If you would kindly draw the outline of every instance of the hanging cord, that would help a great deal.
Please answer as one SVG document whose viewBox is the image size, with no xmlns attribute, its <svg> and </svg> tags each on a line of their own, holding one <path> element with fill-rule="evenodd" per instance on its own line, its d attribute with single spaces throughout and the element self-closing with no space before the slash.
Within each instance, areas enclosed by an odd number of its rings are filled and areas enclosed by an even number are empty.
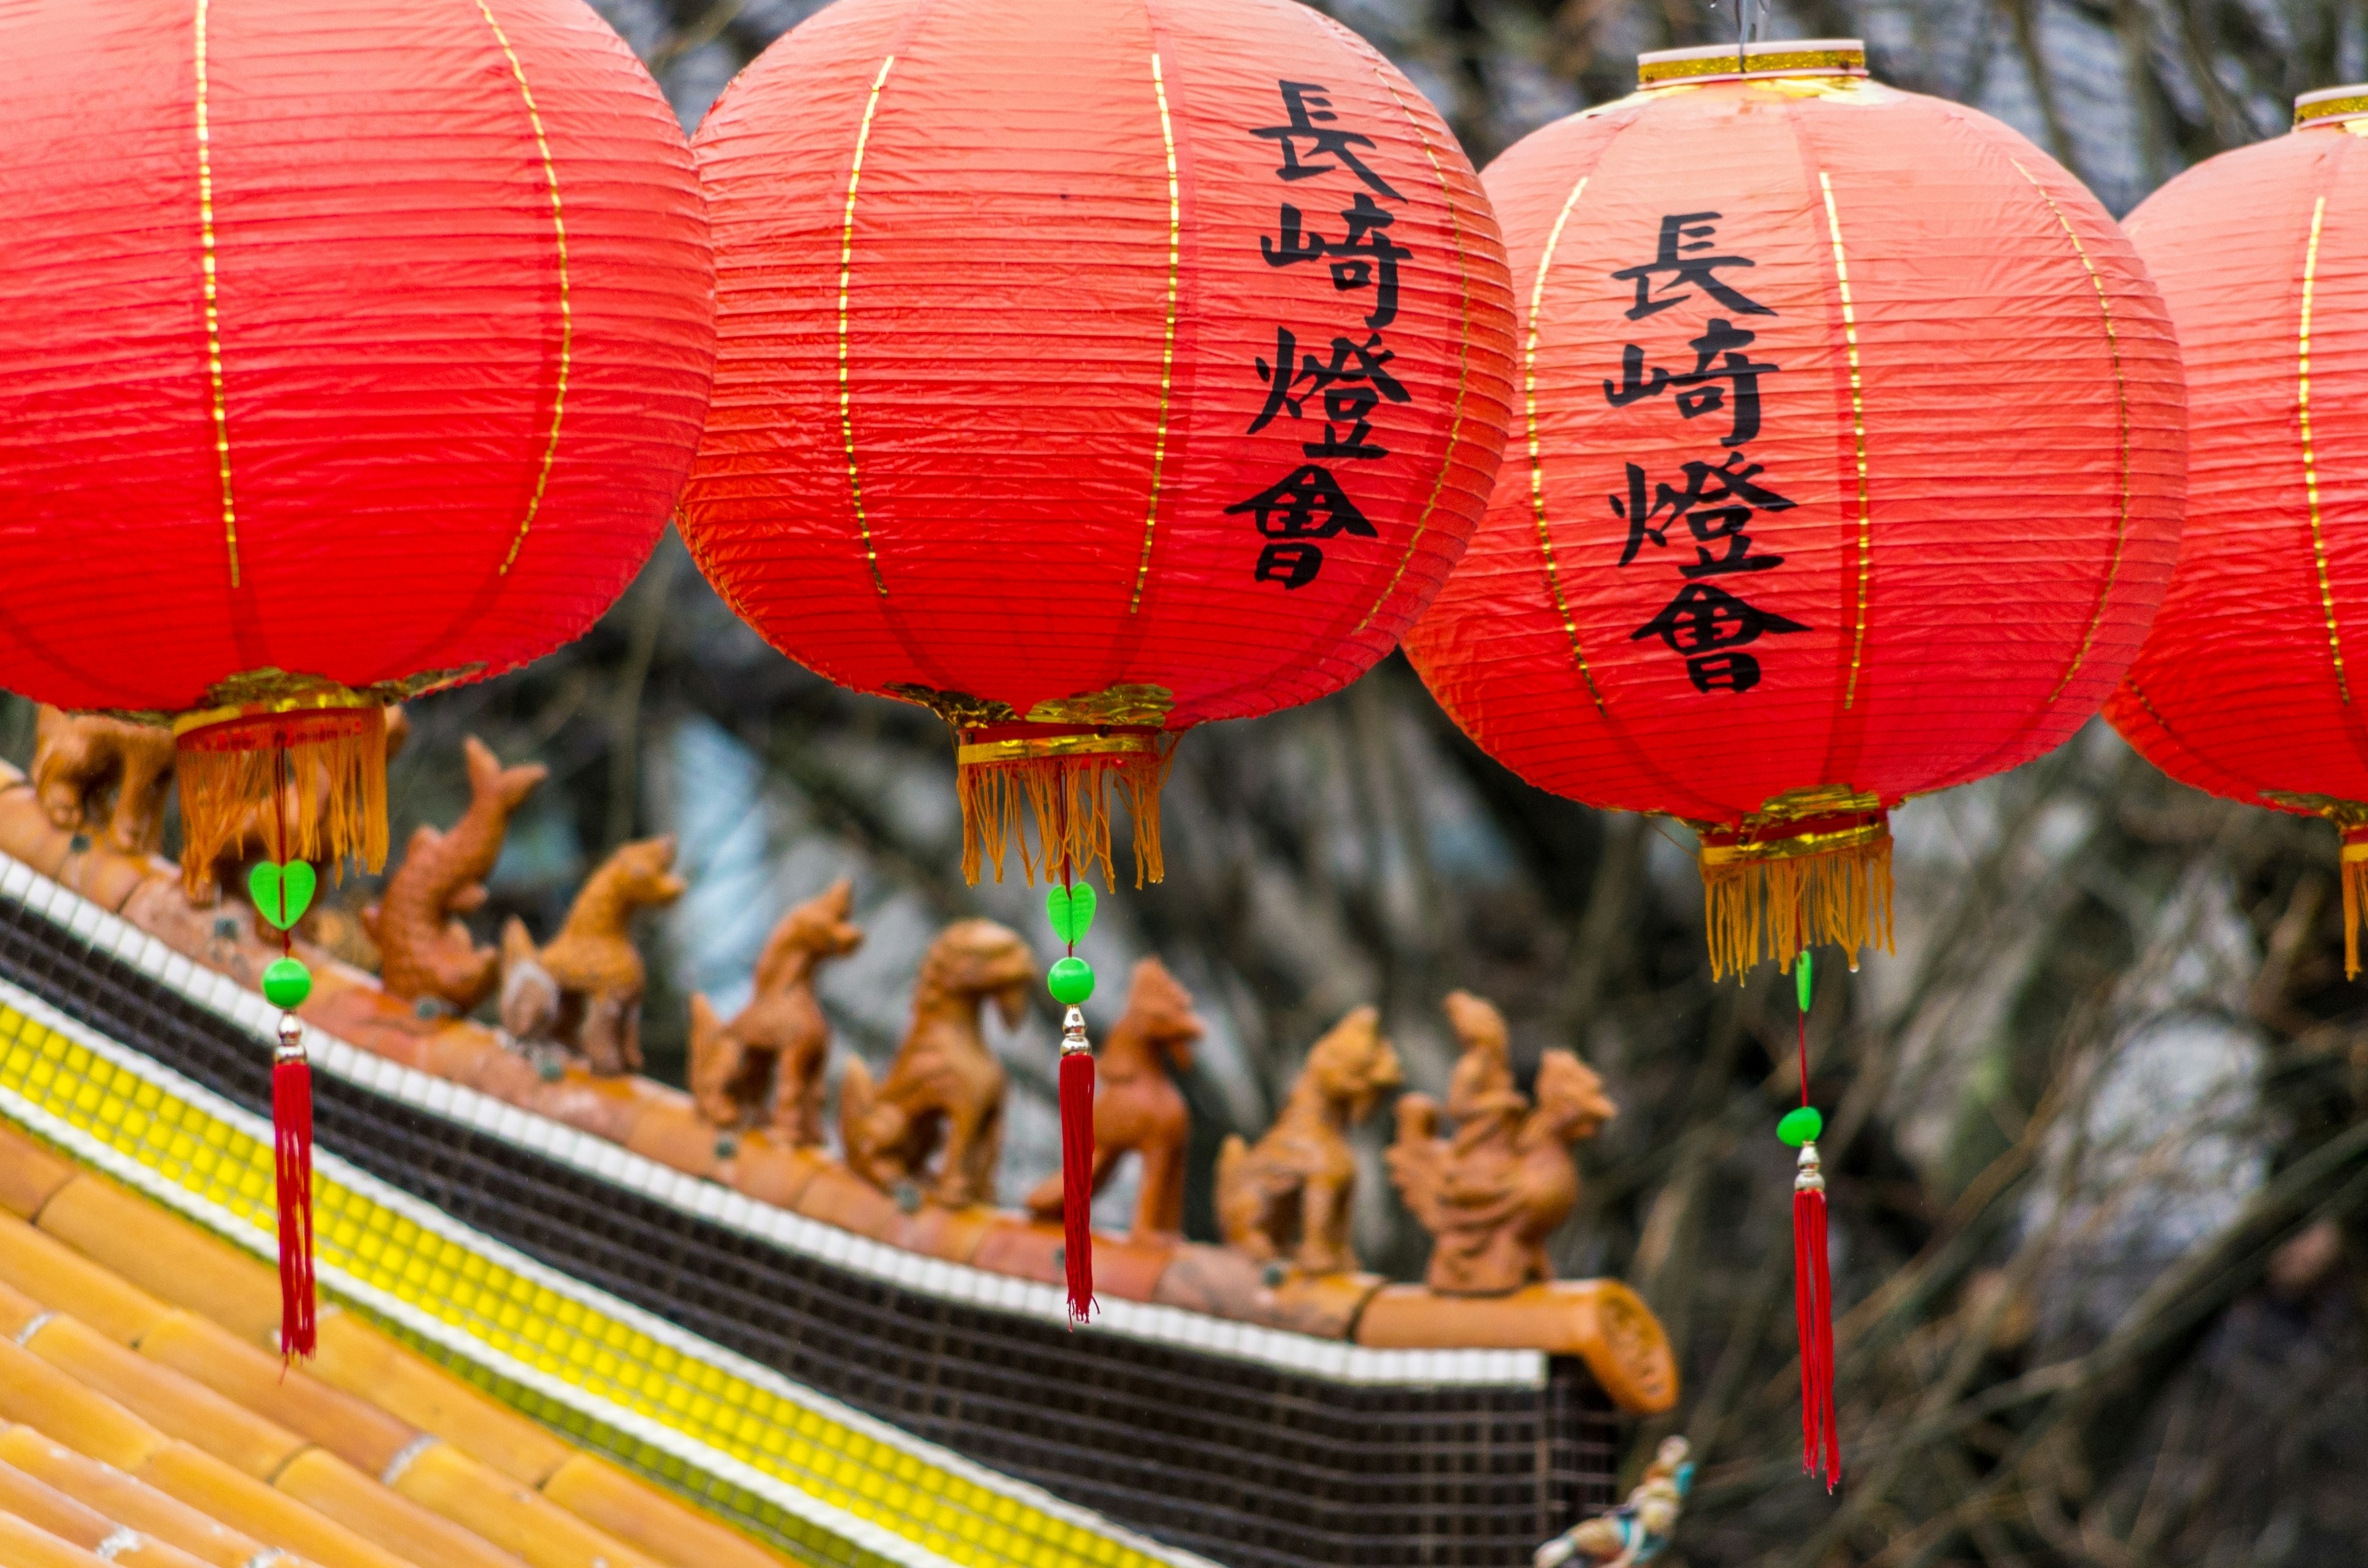
<svg viewBox="0 0 2368 1568">
<path fill-rule="evenodd" d="M 1802 1108 L 1810 1108 L 1809 1078 L 1806 1056 L 1806 1024 L 1811 1004 L 1813 983 L 1813 958 L 1804 951 L 1799 961 L 1799 971 L 1796 984 L 1798 998 L 1798 1059 Z"/>
<path fill-rule="evenodd" d="M 1802 1103 L 1780 1123 L 1779 1137 L 1800 1147 L 1794 1184 L 1795 1301 L 1801 1374 L 1804 1471 L 1816 1476 L 1821 1471 L 1830 1493 L 1839 1479 L 1839 1456 L 1835 1408 L 1833 1332 L 1825 1181 L 1815 1140 L 1822 1130 L 1822 1117 L 1809 1103 L 1806 1025 L 1813 1000 L 1813 956 L 1804 949 L 1797 960 L 1798 1054 Z"/>
<path fill-rule="evenodd" d="M 1067 953 L 1055 967 L 1055 997 L 1066 1004 L 1060 1056 L 1058 1092 L 1062 1141 L 1064 1253 L 1068 1316 L 1073 1326 L 1087 1320 L 1094 1308 L 1092 1219 L 1096 1066 L 1079 1003 L 1091 994 L 1091 969 L 1076 956 L 1076 944 L 1090 916 L 1091 887 L 1081 910 L 1074 880 L 1068 817 L 1070 788 L 1065 780 L 1059 795 L 1061 852 L 1059 864 L 1060 897 L 1065 911 L 1059 931 Z M 1083 991 L 1072 988 L 1081 977 Z"/>
<path fill-rule="evenodd" d="M 279 1228 L 279 1268 L 282 1306 L 281 1343 L 284 1358 L 311 1357 L 316 1348 L 316 1290 L 312 1199 L 313 1117 L 309 1063 L 303 1042 L 303 1025 L 291 1008 L 310 990 L 307 977 L 280 1014 L 273 1073 L 273 1113 L 276 1191 Z M 280 999 L 272 983 L 291 970 L 301 978 L 304 971 L 293 956 L 292 925 L 302 910 L 290 908 L 285 801 L 289 760 L 284 746 L 275 751 L 269 807 L 272 816 L 272 850 L 276 866 L 276 924 L 281 935 L 282 957 L 267 975 L 267 994 Z"/>
</svg>

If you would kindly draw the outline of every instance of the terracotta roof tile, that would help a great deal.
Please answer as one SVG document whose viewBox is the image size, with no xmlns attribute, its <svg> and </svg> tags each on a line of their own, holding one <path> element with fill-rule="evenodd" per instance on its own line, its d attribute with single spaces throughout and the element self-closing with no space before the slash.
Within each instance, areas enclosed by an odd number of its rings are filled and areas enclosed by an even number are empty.
<svg viewBox="0 0 2368 1568">
<path fill-rule="evenodd" d="M 180 1550 L 196 1562 L 216 1568 L 245 1568 L 267 1549 L 260 1541 L 120 1471 L 74 1451 L 26 1426 L 0 1429 L 0 1460 L 126 1528 Z"/>
<path fill-rule="evenodd" d="M 277 1331 L 278 1292 L 270 1268 L 100 1177 L 66 1166 L 15 1134 L 0 1132 L 0 1206 L 39 1222 L 0 1217 L 0 1419 L 23 1424 L 0 1432 L 0 1562 L 85 1564 L 110 1539 L 112 1562 L 160 1568 L 245 1568 L 270 1547 L 290 1554 L 274 1568 L 777 1568 L 780 1559 L 563 1441 L 339 1310 L 324 1314 L 317 1358 L 290 1367 L 262 1343 Z"/>
</svg>

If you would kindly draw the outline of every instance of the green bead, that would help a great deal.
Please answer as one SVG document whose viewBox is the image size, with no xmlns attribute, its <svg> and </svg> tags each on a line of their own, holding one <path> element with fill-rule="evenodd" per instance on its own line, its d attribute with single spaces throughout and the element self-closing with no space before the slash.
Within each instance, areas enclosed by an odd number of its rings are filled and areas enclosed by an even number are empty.
<svg viewBox="0 0 2368 1568">
<path fill-rule="evenodd" d="M 250 872 L 250 896 L 256 910 L 275 927 L 286 931 L 301 919 L 313 898 L 318 879 L 311 864 L 301 860 L 282 865 L 268 862 L 257 863 Z"/>
<path fill-rule="evenodd" d="M 1047 976 L 1048 989 L 1055 1001 L 1064 1006 L 1079 1006 L 1091 995 L 1095 987 L 1095 975 L 1090 966 L 1083 960 L 1069 955 L 1059 960 L 1051 967 Z"/>
<path fill-rule="evenodd" d="M 1813 953 L 1804 949 L 1797 958 L 1796 983 L 1799 1009 L 1804 1013 L 1810 1010 L 1813 994 Z"/>
<path fill-rule="evenodd" d="M 1085 937 L 1092 924 L 1096 912 L 1097 897 L 1090 884 L 1079 883 L 1073 886 L 1054 886 L 1048 889 L 1046 903 L 1049 922 L 1055 936 L 1064 946 L 1073 946 Z"/>
<path fill-rule="evenodd" d="M 1788 1112 L 1781 1120 L 1777 1131 L 1781 1140 L 1788 1145 L 1798 1147 L 1816 1140 L 1822 1130 L 1822 1117 L 1815 1108 L 1804 1106 Z"/>
<path fill-rule="evenodd" d="M 312 989 L 312 980 L 305 965 L 295 959 L 284 957 L 273 961 L 265 971 L 262 979 L 262 991 L 270 1003 L 284 1009 L 293 1009 L 306 1000 Z"/>
</svg>

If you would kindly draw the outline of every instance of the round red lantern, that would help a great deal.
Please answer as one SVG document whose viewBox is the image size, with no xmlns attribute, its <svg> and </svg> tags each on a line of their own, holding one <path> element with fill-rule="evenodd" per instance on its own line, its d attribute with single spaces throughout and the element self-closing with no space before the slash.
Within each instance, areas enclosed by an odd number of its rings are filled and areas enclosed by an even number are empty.
<svg viewBox="0 0 2368 1568">
<path fill-rule="evenodd" d="M 2178 551 L 2183 427 L 2179 354 L 2159 298 L 2114 223 L 2078 182 L 2013 131 L 1975 111 L 1868 80 L 1856 40 L 1814 40 L 1644 56 L 1638 94 L 1542 129 L 1492 164 L 1485 181 L 1506 231 L 1521 318 L 1515 450 L 1466 559 L 1407 643 L 1431 690 L 1472 737 L 1532 783 L 1601 807 L 1672 813 L 1700 830 L 1714 973 L 1829 939 L 1857 949 L 1888 939 L 1888 807 L 2012 766 L 2054 747 L 2097 710 L 2144 636 Z"/>
<path fill-rule="evenodd" d="M 913 0 L 839 0 L 774 45 L 730 86 L 693 139 L 717 236 L 720 343 L 716 399 L 684 505 L 683 532 L 711 582 L 773 645 L 844 686 L 928 705 L 955 730 L 970 876 L 1014 838 L 1035 874 L 1020 816 L 1031 806 L 1047 874 L 1110 863 L 1106 789 L 1114 779 L 1134 812 L 1137 881 L 1160 874 L 1156 796 L 1175 736 L 1192 725 L 1306 702 L 1348 682 L 1391 649 L 1459 557 L 1497 471 L 1507 415 L 1510 314 L 1497 226 L 1455 141 L 1418 91 L 1352 33 L 1294 0 L 1088 0 L 948 7 Z"/>
<path fill-rule="evenodd" d="M 701 198 L 680 129 L 638 62 L 581 0 L 83 0 L 0 9 L 0 183 L 9 211 L 0 279 L 0 685 L 45 702 L 176 723 L 188 857 L 202 867 L 233 839 L 248 809 L 293 775 L 290 858 L 384 858 L 382 702 L 519 665 L 581 632 L 618 595 L 655 540 L 695 447 L 712 370 L 712 275 Z"/>
<path fill-rule="evenodd" d="M 2298 99 L 2291 134 L 2219 155 L 2175 178 L 2133 213 L 2126 228 L 2162 289 L 2179 332 L 2190 386 L 2190 506 L 2182 552 L 2156 625 L 2105 711 L 2134 746 L 2174 778 L 2226 798 L 2330 819 L 2341 832 L 2348 973 L 2358 974 L 2361 902 L 2368 891 L 2368 383 L 2361 356 L 2368 347 L 2368 85 L 2317 92 Z"/>
</svg>

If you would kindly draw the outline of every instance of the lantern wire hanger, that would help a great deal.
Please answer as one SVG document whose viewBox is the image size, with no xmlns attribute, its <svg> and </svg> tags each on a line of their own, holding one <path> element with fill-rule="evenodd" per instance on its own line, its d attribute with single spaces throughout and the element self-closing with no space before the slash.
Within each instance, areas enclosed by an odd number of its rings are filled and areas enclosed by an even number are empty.
<svg viewBox="0 0 2368 1568">
<path fill-rule="evenodd" d="M 1738 74 L 1748 71 L 1748 50 L 1753 31 L 1753 14 L 1756 9 L 1764 20 L 1765 0 L 1735 0 L 1737 44 L 1736 67 Z M 1717 0 L 1711 0 L 1714 11 Z"/>
</svg>

